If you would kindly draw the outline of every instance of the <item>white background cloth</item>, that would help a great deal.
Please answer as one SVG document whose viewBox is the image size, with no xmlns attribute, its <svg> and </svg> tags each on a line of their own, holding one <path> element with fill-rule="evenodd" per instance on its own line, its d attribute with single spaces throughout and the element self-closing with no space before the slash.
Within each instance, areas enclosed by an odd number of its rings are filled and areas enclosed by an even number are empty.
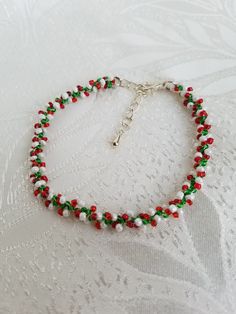
<svg viewBox="0 0 236 314">
<path fill-rule="evenodd" d="M 0 314 L 76 314 L 111 314 L 149 314 L 223 314 L 236 313 L 236 267 L 235 244 L 236 216 L 235 211 L 236 121 L 236 2 L 215 0 L 175 1 L 168 0 L 116 1 L 11 0 L 0 2 L 0 95 L 1 123 L 0 152 L 1 156 L 0 233 Z M 32 186 L 28 180 L 28 154 L 37 113 L 47 102 L 77 84 L 86 84 L 88 80 L 109 74 L 140 82 L 173 79 L 194 87 L 197 95 L 203 96 L 214 125 L 215 144 L 213 157 L 203 191 L 199 192 L 193 207 L 186 207 L 183 218 L 161 223 L 157 229 L 147 228 L 147 232 L 127 230 L 121 234 L 109 231 L 98 231 L 90 226 L 68 219 L 64 219 L 49 211 L 32 195 Z M 79 196 L 89 204 L 96 202 L 99 208 L 117 212 L 130 209 L 141 211 L 158 204 L 166 203 L 179 189 L 192 165 L 195 129 L 188 114 L 173 95 L 161 92 L 145 100 L 137 114 L 131 128 L 124 137 L 119 148 L 112 149 L 109 142 L 114 138 L 121 117 L 131 100 L 131 92 L 118 88 L 82 101 L 59 113 L 49 132 L 50 145 L 45 149 L 50 183 L 55 191 L 65 193 L 68 197 Z"/>
</svg>

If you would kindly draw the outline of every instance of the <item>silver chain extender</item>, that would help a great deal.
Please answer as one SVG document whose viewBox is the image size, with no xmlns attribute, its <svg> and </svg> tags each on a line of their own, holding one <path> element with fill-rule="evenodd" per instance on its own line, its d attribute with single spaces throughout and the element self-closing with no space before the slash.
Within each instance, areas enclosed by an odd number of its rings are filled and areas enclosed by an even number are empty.
<svg viewBox="0 0 236 314">
<path fill-rule="evenodd" d="M 120 123 L 121 125 L 120 129 L 118 131 L 117 135 L 113 141 L 112 142 L 113 147 L 117 147 L 119 145 L 121 137 L 125 132 L 129 129 L 134 117 L 135 112 L 138 110 L 143 99 L 144 98 L 148 95 L 153 95 L 153 93 L 160 89 L 164 88 L 167 82 L 159 83 L 151 83 L 139 84 L 123 79 L 122 80 L 118 77 L 115 77 L 116 82 L 118 86 L 126 88 L 135 92 L 134 98 L 132 100 L 130 105 L 124 115 L 123 118 Z"/>
</svg>

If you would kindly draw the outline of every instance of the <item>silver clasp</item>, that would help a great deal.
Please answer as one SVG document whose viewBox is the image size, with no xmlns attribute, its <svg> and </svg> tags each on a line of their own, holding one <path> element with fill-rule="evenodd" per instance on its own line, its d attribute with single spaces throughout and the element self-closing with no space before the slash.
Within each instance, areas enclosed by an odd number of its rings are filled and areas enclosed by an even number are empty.
<svg viewBox="0 0 236 314">
<path fill-rule="evenodd" d="M 130 127 L 131 122 L 133 121 L 134 113 L 138 110 L 141 103 L 144 97 L 148 96 L 146 95 L 151 95 L 158 90 L 162 88 L 164 88 L 164 83 L 151 83 L 139 84 L 123 79 L 122 80 L 118 77 L 115 77 L 116 83 L 118 86 L 126 88 L 135 92 L 134 98 L 133 99 L 121 122 L 121 126 L 115 138 L 112 142 L 113 147 L 117 147 L 119 144 L 121 137 Z"/>
</svg>

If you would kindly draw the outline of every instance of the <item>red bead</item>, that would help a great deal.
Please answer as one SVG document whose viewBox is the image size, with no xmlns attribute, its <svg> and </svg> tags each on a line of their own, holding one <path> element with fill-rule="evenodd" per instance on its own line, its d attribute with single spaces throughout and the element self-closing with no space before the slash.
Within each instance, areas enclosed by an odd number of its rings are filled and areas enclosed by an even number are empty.
<svg viewBox="0 0 236 314">
<path fill-rule="evenodd" d="M 109 220 L 113 219 L 112 218 L 112 217 L 111 213 L 107 212 L 104 213 L 106 214 L 104 214 L 106 219 Z"/>
<path fill-rule="evenodd" d="M 79 91 L 83 91 L 83 87 L 79 85 L 77 87 Z"/>
<path fill-rule="evenodd" d="M 203 99 L 201 98 L 196 101 L 199 105 L 200 104 L 203 103 Z"/>
<path fill-rule="evenodd" d="M 207 141 L 208 144 L 213 144 L 214 140 L 213 138 L 208 138 Z"/>
<path fill-rule="evenodd" d="M 201 159 L 201 157 L 200 156 L 196 156 L 194 159 L 194 161 L 198 163 Z"/>
<path fill-rule="evenodd" d="M 201 117 L 200 119 L 199 117 L 195 119 L 195 123 L 198 124 L 200 124 Z"/>
<path fill-rule="evenodd" d="M 75 210 L 74 213 L 75 217 L 79 218 L 81 211 L 79 210 Z"/>
<path fill-rule="evenodd" d="M 90 80 L 89 83 L 89 85 L 93 86 L 94 84 L 94 80 Z"/>
<path fill-rule="evenodd" d="M 210 126 L 212 125 L 204 124 L 204 129 L 208 130 L 212 127 Z"/>
<path fill-rule="evenodd" d="M 46 137 L 42 137 L 42 141 L 43 140 L 47 142 L 48 140 L 48 138 Z"/>
<path fill-rule="evenodd" d="M 157 206 L 156 209 L 156 211 L 163 211 L 163 208 L 159 206 Z"/>
<path fill-rule="evenodd" d="M 35 190 L 34 193 L 35 196 L 37 197 L 39 195 L 40 191 L 39 190 Z"/>
<path fill-rule="evenodd" d="M 193 178 L 193 176 L 192 175 L 188 175 L 187 178 L 188 180 L 192 180 Z"/>
<path fill-rule="evenodd" d="M 34 128 L 40 128 L 41 126 L 41 124 L 40 123 L 36 123 L 34 126 Z"/>
<path fill-rule="evenodd" d="M 46 167 L 46 163 L 45 162 L 41 162 L 40 167 Z"/>
<path fill-rule="evenodd" d="M 187 106 L 188 102 L 188 100 L 184 100 L 183 103 L 184 106 Z"/>
<path fill-rule="evenodd" d="M 151 222 L 151 226 L 155 227 L 156 225 L 157 227 L 157 221 L 156 220 L 152 220 Z"/>
<path fill-rule="evenodd" d="M 101 229 L 101 223 L 98 221 L 95 222 L 95 226 L 97 229 Z"/>
<path fill-rule="evenodd" d="M 32 139 L 32 143 L 33 142 L 39 141 L 39 138 L 37 137 L 33 137 Z"/>
<path fill-rule="evenodd" d="M 172 212 L 168 209 L 165 209 L 165 212 L 167 215 L 171 215 Z"/>
<path fill-rule="evenodd" d="M 201 184 L 200 184 L 196 182 L 194 185 L 194 188 L 200 190 L 201 188 Z"/>
<path fill-rule="evenodd" d="M 199 116 L 203 117 L 204 116 L 208 116 L 207 112 L 204 110 L 200 112 L 199 115 Z"/>
<path fill-rule="evenodd" d="M 98 82 L 96 85 L 97 89 L 100 89 L 101 88 L 101 84 Z"/>
<path fill-rule="evenodd" d="M 172 214 L 174 218 L 179 218 L 179 213 L 177 212 L 175 212 Z"/>
<path fill-rule="evenodd" d="M 72 96 L 72 101 L 73 103 L 77 102 L 77 98 L 73 97 Z"/>
<path fill-rule="evenodd" d="M 115 84 L 115 79 L 114 79 L 111 81 L 114 86 Z"/>
<path fill-rule="evenodd" d="M 186 203 L 191 206 L 193 204 L 192 200 L 188 199 L 187 198 Z"/>
<path fill-rule="evenodd" d="M 63 208 L 58 208 L 57 213 L 61 216 L 63 216 Z"/>
<path fill-rule="evenodd" d="M 88 97 L 90 95 L 88 91 L 85 91 L 84 94 Z"/>
<path fill-rule="evenodd" d="M 49 206 L 51 202 L 50 200 L 46 200 L 45 202 L 45 206 L 48 207 L 49 207 Z"/>
<path fill-rule="evenodd" d="M 48 182 L 48 180 L 47 176 L 43 175 L 43 177 L 42 175 L 40 179 L 45 181 Z"/>
<path fill-rule="evenodd" d="M 134 226 L 134 222 L 130 221 L 127 221 L 126 224 L 129 228 L 133 228 Z"/>
<path fill-rule="evenodd" d="M 191 97 L 190 96 L 190 93 L 186 93 L 184 96 L 187 98 Z"/>
<path fill-rule="evenodd" d="M 175 205 L 181 203 L 181 200 L 179 199 L 175 199 L 174 202 Z"/>
<path fill-rule="evenodd" d="M 115 228 L 118 223 L 119 222 L 114 222 L 111 224 L 112 228 Z"/>
<path fill-rule="evenodd" d="M 197 172 L 197 176 L 200 177 L 205 177 L 206 175 L 206 173 L 204 172 Z"/>
<path fill-rule="evenodd" d="M 47 198 L 48 196 L 48 192 L 47 191 L 43 191 L 42 190 L 41 195 L 43 198 Z"/>
<path fill-rule="evenodd" d="M 71 205 L 74 207 L 76 207 L 78 203 L 76 199 L 72 199 L 74 200 L 71 200 Z"/>
<path fill-rule="evenodd" d="M 64 109 L 65 108 L 64 104 L 61 103 L 60 106 L 61 109 Z"/>
<path fill-rule="evenodd" d="M 175 85 L 174 90 L 174 91 L 178 92 L 179 90 L 177 85 Z"/>
<path fill-rule="evenodd" d="M 182 188 L 183 191 L 185 191 L 189 188 L 188 185 L 183 185 Z"/>
<path fill-rule="evenodd" d="M 187 90 L 188 91 L 193 91 L 193 88 L 192 87 L 188 87 Z"/>
<path fill-rule="evenodd" d="M 96 205 L 92 205 L 90 208 L 92 212 L 95 212 L 97 208 Z"/>
<path fill-rule="evenodd" d="M 127 214 L 123 214 L 122 217 L 124 220 L 128 220 L 129 218 L 129 216 Z"/>
<path fill-rule="evenodd" d="M 202 125 L 199 129 L 198 127 L 198 132 L 201 133 L 204 129 L 204 127 Z"/>
<path fill-rule="evenodd" d="M 92 213 L 90 216 L 92 220 L 96 220 L 97 218 L 97 214 L 96 213 Z"/>
</svg>

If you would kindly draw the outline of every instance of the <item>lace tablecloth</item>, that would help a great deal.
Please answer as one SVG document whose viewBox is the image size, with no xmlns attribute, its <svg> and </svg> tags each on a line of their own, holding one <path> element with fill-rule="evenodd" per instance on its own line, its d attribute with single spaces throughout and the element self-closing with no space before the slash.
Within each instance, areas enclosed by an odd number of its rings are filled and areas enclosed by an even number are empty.
<svg viewBox="0 0 236 314">
<path fill-rule="evenodd" d="M 0 2 L 1 53 L 0 58 L 1 131 L 0 232 L 0 314 L 7 314 L 93 314 L 150 314 L 227 314 L 236 313 L 236 267 L 235 244 L 236 216 L 235 211 L 236 121 L 236 8 L 235 1 L 206 0 L 90 1 L 52 1 L 13 0 Z M 88 80 L 108 73 L 139 82 L 172 79 L 194 87 L 198 95 L 203 96 L 214 124 L 215 148 L 203 191 L 199 193 L 193 206 L 186 208 L 183 218 L 161 223 L 157 229 L 148 228 L 138 232 L 127 230 L 122 233 L 100 231 L 69 219 L 62 219 L 48 210 L 32 196 L 32 187 L 28 180 L 28 153 L 37 111 L 49 100 L 79 83 L 86 84 Z M 79 196 L 90 204 L 96 201 L 98 207 L 117 212 L 126 209 L 140 211 L 160 202 L 164 203 L 177 192 L 191 166 L 194 146 L 193 126 L 188 114 L 172 95 L 163 92 L 146 99 L 137 113 L 131 128 L 124 137 L 119 148 L 113 149 L 109 143 L 116 131 L 121 117 L 131 99 L 130 91 L 118 88 L 109 92 L 90 97 L 86 102 L 74 105 L 58 115 L 49 132 L 51 143 L 45 151 L 51 185 L 68 196 Z"/>
</svg>

